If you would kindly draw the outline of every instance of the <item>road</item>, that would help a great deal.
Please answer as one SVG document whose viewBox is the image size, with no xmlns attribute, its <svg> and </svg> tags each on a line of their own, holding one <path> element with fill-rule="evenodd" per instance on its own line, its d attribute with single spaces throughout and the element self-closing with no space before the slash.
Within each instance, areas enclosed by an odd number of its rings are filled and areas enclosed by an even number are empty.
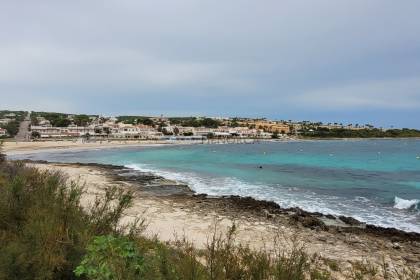
<svg viewBox="0 0 420 280">
<path fill-rule="evenodd" d="M 30 113 L 28 113 L 24 120 L 20 123 L 19 130 L 16 136 L 15 135 L 15 140 L 21 142 L 30 140 L 29 139 L 29 127 L 31 122 L 30 119 Z"/>
</svg>

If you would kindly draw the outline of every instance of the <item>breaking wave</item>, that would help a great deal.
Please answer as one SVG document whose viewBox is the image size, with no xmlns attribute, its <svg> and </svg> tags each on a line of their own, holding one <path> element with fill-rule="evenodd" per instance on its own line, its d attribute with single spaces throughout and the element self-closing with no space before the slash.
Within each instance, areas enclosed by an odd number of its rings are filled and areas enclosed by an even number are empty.
<svg viewBox="0 0 420 280">
<path fill-rule="evenodd" d="M 407 209 L 413 209 L 417 210 L 420 203 L 420 200 L 416 199 L 409 200 L 400 198 L 396 196 L 394 199 L 394 208 L 402 210 Z"/>
<path fill-rule="evenodd" d="M 272 186 L 261 184 L 256 184 L 245 182 L 236 178 L 207 176 L 203 174 L 197 174 L 193 172 L 182 172 L 158 168 L 147 164 L 139 164 L 127 164 L 126 167 L 143 172 L 153 173 L 162 177 L 187 184 L 193 190 L 198 193 L 204 193 L 211 196 L 233 195 L 248 196 L 262 200 L 273 201 L 286 208 L 291 207 L 299 207 L 307 211 L 327 214 L 351 216 L 363 222 L 373 224 L 384 227 L 393 227 L 407 231 L 411 231 L 420 232 L 419 220 L 419 216 L 417 211 L 410 214 L 399 211 L 392 211 L 392 209 L 412 209 L 409 207 L 416 207 L 420 200 L 406 200 L 396 197 L 394 208 L 383 208 L 379 205 L 364 197 L 356 197 L 351 200 L 343 201 L 342 198 L 334 196 L 317 194 L 307 190 L 295 187 L 284 187 L 280 185 Z"/>
</svg>

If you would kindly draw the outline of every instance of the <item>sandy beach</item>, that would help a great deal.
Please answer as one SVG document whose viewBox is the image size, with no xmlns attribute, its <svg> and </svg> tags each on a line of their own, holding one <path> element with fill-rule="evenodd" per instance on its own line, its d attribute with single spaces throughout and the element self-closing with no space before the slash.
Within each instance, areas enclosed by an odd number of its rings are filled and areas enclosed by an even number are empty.
<svg viewBox="0 0 420 280">
<path fill-rule="evenodd" d="M 126 140 L 122 139 L 123 140 L 92 140 L 88 141 L 76 140 L 69 140 L 29 141 L 25 142 L 13 141 L 7 141 L 3 143 L 3 151 L 7 154 L 11 155 L 33 153 L 47 151 L 57 151 L 70 150 L 75 151 L 97 149 L 106 149 L 130 147 L 163 146 L 161 145 L 182 145 L 205 144 L 209 143 L 208 140 L 203 142 L 199 140 L 134 140 L 130 139 Z M 216 139 L 210 143 L 218 143 L 220 141 L 226 144 L 229 143 L 237 143 L 237 141 L 254 141 L 251 139 L 244 139 L 240 140 L 232 139 L 228 140 L 224 139 L 220 140 Z M 280 141 L 288 141 L 288 139 Z"/>
<path fill-rule="evenodd" d="M 420 271 L 420 235 L 374 228 L 365 228 L 350 221 L 333 223 L 328 218 L 302 212 L 297 209 L 281 209 L 270 203 L 235 197 L 209 197 L 202 195 L 195 195 L 187 186 L 149 174 L 140 174 L 120 167 L 93 165 L 46 163 L 29 163 L 39 169 L 58 170 L 66 174 L 70 180 L 77 182 L 85 187 L 86 192 L 83 198 L 83 205 L 88 206 L 97 195 L 102 195 L 106 186 L 116 186 L 134 191 L 135 197 L 134 204 L 126 214 L 123 223 L 133 221 L 137 217 L 145 218 L 148 224 L 145 234 L 152 236 L 156 235 L 162 241 L 173 241 L 177 238 L 186 238 L 199 248 L 203 248 L 216 224 L 218 229 L 223 232 L 234 223 L 238 226 L 237 239 L 241 244 L 246 244 L 257 250 L 274 247 L 276 242 L 287 248 L 295 239 L 306 247 L 307 253 L 319 255 L 323 260 L 337 262 L 342 272 L 335 272 L 337 279 L 346 279 L 345 274 L 355 262 L 368 262 L 381 267 L 386 262 L 392 269 L 407 266 Z"/>
<path fill-rule="evenodd" d="M 133 140 L 123 141 L 93 141 L 87 142 L 79 140 L 78 141 L 66 140 L 61 141 L 44 141 L 22 142 L 8 141 L 3 143 L 3 151 L 7 154 L 20 154 L 40 152 L 44 151 L 65 150 L 79 150 L 100 149 L 113 148 L 132 147 L 149 146 L 170 145 L 176 143 L 169 141 L 147 140 L 137 141 Z M 190 144 L 193 142 L 179 141 L 175 144 Z"/>
</svg>

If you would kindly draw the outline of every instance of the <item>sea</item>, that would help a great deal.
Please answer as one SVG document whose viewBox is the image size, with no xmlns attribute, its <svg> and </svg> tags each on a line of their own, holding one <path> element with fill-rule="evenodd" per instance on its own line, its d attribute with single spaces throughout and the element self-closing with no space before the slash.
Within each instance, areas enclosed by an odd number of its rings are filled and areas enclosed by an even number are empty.
<svg viewBox="0 0 420 280">
<path fill-rule="evenodd" d="M 251 144 L 214 144 L 170 145 L 72 151 L 53 151 L 11 156 L 14 160 L 25 158 L 58 162 L 77 162 L 122 165 L 135 170 L 152 173 L 188 184 L 195 192 L 213 196 L 230 195 L 248 196 L 262 200 L 274 201 L 283 207 L 299 207 L 308 211 L 337 215 L 351 216 L 366 223 L 420 233 L 420 140 L 412 139 L 378 140 L 336 140 L 269 142 L 262 142 Z"/>
</svg>

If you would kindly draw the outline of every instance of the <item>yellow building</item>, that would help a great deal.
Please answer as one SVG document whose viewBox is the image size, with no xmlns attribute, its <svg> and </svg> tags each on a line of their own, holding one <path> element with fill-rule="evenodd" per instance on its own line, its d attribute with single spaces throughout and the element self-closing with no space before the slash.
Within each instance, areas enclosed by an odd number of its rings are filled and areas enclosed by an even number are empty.
<svg viewBox="0 0 420 280">
<path fill-rule="evenodd" d="M 281 122 L 267 121 L 252 121 L 247 123 L 249 124 L 247 125 L 253 126 L 257 129 L 260 129 L 266 131 L 264 132 L 276 133 L 285 134 L 289 134 L 290 132 L 290 128 L 288 124 L 285 124 Z"/>
</svg>

